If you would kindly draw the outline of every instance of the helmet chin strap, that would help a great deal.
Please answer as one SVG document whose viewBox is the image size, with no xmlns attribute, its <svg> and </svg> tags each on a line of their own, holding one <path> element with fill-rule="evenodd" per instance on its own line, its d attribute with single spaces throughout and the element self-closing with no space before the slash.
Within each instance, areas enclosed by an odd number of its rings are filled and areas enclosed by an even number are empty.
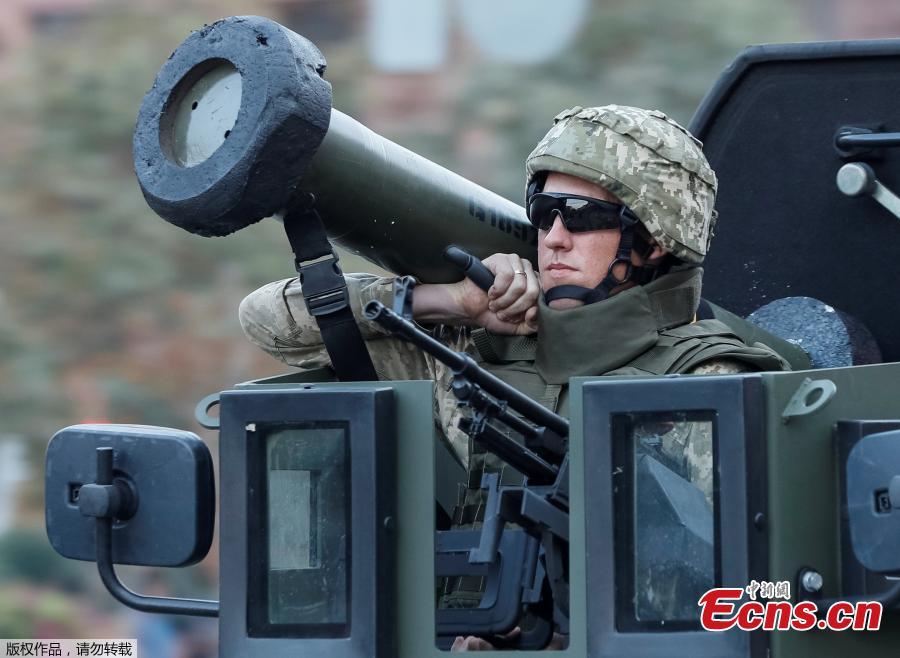
<svg viewBox="0 0 900 658">
<path fill-rule="evenodd" d="M 626 217 L 623 212 L 620 216 L 620 240 L 615 257 L 608 269 L 605 277 L 594 289 L 570 284 L 558 285 L 543 292 L 546 305 L 558 299 L 574 299 L 589 304 L 605 300 L 614 289 L 626 283 L 631 282 L 642 285 L 652 280 L 657 275 L 657 267 L 648 265 L 636 266 L 632 264 L 631 253 L 634 248 L 648 256 L 653 247 L 640 235 L 635 230 L 636 220 Z M 625 272 L 620 278 L 613 272 L 617 266 L 624 266 Z"/>
</svg>

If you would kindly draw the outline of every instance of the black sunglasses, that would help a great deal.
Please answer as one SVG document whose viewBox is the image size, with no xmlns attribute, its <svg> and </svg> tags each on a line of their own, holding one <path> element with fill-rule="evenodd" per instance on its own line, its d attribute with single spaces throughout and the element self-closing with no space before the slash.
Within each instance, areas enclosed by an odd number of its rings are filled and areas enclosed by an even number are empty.
<svg viewBox="0 0 900 658">
<path fill-rule="evenodd" d="M 627 223 L 638 222 L 637 218 L 628 206 L 585 196 L 562 193 L 535 193 L 529 200 L 527 210 L 528 219 L 537 229 L 547 231 L 552 227 L 558 213 L 569 232 L 581 232 L 620 228 L 624 217 Z"/>
</svg>

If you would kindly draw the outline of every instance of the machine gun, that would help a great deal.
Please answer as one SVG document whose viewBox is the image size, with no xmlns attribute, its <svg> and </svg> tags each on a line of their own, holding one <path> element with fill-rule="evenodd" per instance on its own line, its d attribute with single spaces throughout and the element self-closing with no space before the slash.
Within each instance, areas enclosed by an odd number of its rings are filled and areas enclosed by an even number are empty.
<svg viewBox="0 0 900 658">
<path fill-rule="evenodd" d="M 459 427 L 474 440 L 525 476 L 523 485 L 501 486 L 498 474 L 485 473 L 480 486 L 486 492 L 485 515 L 480 532 L 445 531 L 437 537 L 436 575 L 448 577 L 483 572 L 487 576 L 484 600 L 478 608 L 437 610 L 438 642 L 447 641 L 460 634 L 487 635 L 495 646 L 509 644 L 496 634 L 511 631 L 520 618 L 523 604 L 536 615 L 537 623 L 518 638 L 517 648 L 543 648 L 549 643 L 554 629 L 568 633 L 569 460 L 567 441 L 570 423 L 479 366 L 469 355 L 451 349 L 378 301 L 371 301 L 365 308 L 365 316 L 448 366 L 453 374 L 452 391 L 461 404 L 471 409 L 471 415 L 460 420 Z M 522 445 L 496 425 L 500 424 L 523 438 Z M 467 548 L 465 561 L 456 557 Z M 510 529 L 507 524 L 516 524 L 521 530 Z"/>
</svg>

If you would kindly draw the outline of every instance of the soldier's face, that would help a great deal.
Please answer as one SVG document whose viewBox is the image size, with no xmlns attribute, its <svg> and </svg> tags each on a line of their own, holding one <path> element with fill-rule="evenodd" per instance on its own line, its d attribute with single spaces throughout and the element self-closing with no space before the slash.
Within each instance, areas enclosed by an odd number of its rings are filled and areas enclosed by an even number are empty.
<svg viewBox="0 0 900 658">
<path fill-rule="evenodd" d="M 619 231 L 615 229 L 570 233 L 561 220 L 558 216 L 549 231 L 538 231 L 538 258 L 541 288 L 545 290 L 565 284 L 594 288 L 604 279 L 617 251 L 619 240 Z M 622 203 L 617 197 L 602 187 L 586 180 L 565 174 L 550 172 L 542 191 L 582 195 L 616 203 Z M 582 304 L 578 300 L 560 299 L 550 302 L 551 308 L 565 308 Z"/>
</svg>

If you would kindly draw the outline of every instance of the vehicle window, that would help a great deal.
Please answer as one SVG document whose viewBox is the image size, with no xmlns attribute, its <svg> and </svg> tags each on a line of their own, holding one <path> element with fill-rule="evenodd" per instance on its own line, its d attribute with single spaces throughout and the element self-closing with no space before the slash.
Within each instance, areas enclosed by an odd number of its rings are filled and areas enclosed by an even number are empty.
<svg viewBox="0 0 900 658">
<path fill-rule="evenodd" d="M 344 625 L 348 623 L 349 595 L 350 497 L 349 454 L 345 427 L 316 428 L 278 428 L 266 435 L 268 615 L 270 624 L 304 625 Z"/>
<path fill-rule="evenodd" d="M 616 508 L 617 624 L 620 630 L 653 628 L 678 630 L 697 625 L 699 620 L 698 598 L 717 583 L 715 422 L 712 411 L 620 414 L 614 421 L 615 448 L 614 503 Z"/>
</svg>

